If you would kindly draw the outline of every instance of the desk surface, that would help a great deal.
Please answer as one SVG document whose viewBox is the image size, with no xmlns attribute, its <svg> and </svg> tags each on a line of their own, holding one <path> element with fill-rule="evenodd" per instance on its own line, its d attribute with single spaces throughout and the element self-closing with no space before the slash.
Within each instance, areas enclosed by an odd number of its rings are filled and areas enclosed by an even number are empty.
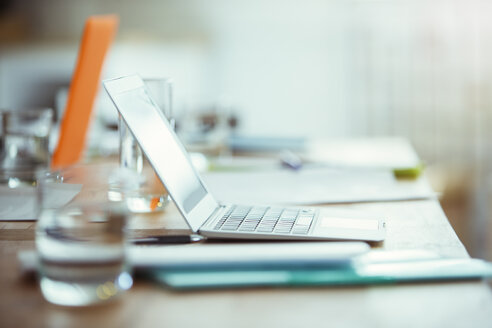
<svg viewBox="0 0 492 328">
<path fill-rule="evenodd" d="M 35 282 L 22 280 L 19 274 L 16 257 L 17 251 L 34 248 L 34 222 L 0 222 L 0 327 L 100 327 L 190 326 L 237 327 L 276 326 L 291 327 L 295 326 L 392 327 L 490 327 L 492 322 L 492 294 L 489 286 L 484 282 L 478 281 L 451 283 L 428 283 L 359 287 L 260 288 L 191 292 L 179 292 L 168 290 L 146 281 L 137 281 L 134 287 L 119 301 L 104 306 L 80 309 L 63 308 L 47 303 L 43 298 Z M 387 238 L 379 247 L 390 250 L 415 249 L 433 250 L 443 255 L 462 258 L 468 255 L 449 223 L 437 200 L 342 205 L 372 213 L 382 214 L 387 217 Z M 187 228 L 174 207 L 169 206 L 163 215 L 142 216 L 133 218 L 130 224 L 135 234 L 164 233 Z M 108 166 L 93 166 L 91 170 L 103 175 Z"/>
</svg>

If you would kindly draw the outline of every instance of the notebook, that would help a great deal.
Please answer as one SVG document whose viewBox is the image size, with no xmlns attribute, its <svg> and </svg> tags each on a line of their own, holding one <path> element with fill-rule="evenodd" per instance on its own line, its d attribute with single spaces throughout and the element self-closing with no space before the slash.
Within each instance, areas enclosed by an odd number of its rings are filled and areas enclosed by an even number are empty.
<svg viewBox="0 0 492 328">
<path fill-rule="evenodd" d="M 137 75 L 131 75 L 103 81 L 105 88 L 120 114 L 141 147 L 150 163 L 192 231 L 210 238 L 292 240 L 347 240 L 380 241 L 385 238 L 385 222 L 383 218 L 367 217 L 361 213 L 332 209 L 304 208 L 261 205 L 242 205 L 239 198 L 236 204 L 220 204 L 209 191 L 191 162 L 188 154 L 167 120 L 151 97 L 141 77 Z"/>
</svg>

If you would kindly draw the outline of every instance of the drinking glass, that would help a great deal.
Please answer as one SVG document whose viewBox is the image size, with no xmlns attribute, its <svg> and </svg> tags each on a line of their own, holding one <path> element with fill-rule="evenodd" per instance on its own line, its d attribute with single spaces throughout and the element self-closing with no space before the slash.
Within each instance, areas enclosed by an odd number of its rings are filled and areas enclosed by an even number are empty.
<svg viewBox="0 0 492 328">
<path fill-rule="evenodd" d="M 39 169 L 48 168 L 50 163 L 49 144 L 49 138 L 52 126 L 53 112 L 51 109 L 27 109 L 29 110 L 5 111 L 0 111 L 0 184 L 13 188 L 25 184 L 30 185 L 35 182 L 34 172 Z"/>
<path fill-rule="evenodd" d="M 132 286 L 133 281 L 126 260 L 126 225 L 129 212 L 124 201 L 108 201 L 110 184 L 103 184 L 83 190 L 68 204 L 60 208 L 54 208 L 45 201 L 50 191 L 50 182 L 42 179 L 38 183 L 38 201 L 40 209 L 36 230 L 36 247 L 40 263 L 39 268 L 40 288 L 45 299 L 52 303 L 67 306 L 84 306 L 104 303 L 116 299 Z"/>
<path fill-rule="evenodd" d="M 120 141 L 119 145 L 120 165 L 121 168 L 132 170 L 137 173 L 140 177 L 138 185 L 131 191 L 127 191 L 126 200 L 130 211 L 137 213 L 146 213 L 161 210 L 166 206 L 169 201 L 169 196 L 166 190 L 156 175 L 141 148 L 123 120 L 120 115 L 119 120 L 119 125 Z M 172 108 L 172 80 L 165 78 L 157 78 L 155 79 L 146 79 L 145 84 L 153 99 L 159 107 L 163 114 L 170 122 L 172 127 L 174 127 L 174 122 Z"/>
</svg>

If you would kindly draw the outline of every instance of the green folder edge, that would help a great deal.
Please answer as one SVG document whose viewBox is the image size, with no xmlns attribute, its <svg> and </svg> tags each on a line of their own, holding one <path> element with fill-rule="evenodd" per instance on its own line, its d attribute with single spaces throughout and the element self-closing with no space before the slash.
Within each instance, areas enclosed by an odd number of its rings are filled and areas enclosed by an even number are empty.
<svg viewBox="0 0 492 328">
<path fill-rule="evenodd" d="M 470 280 L 492 278 L 492 264 L 481 260 L 473 259 L 444 259 L 435 261 L 408 263 L 404 263 L 402 268 L 393 269 L 387 264 L 376 265 L 376 270 L 369 266 L 339 268 L 333 269 L 301 269 L 289 270 L 285 269 L 265 270 L 222 270 L 200 271 L 176 271 L 154 270 L 148 273 L 152 279 L 168 287 L 175 289 L 206 289 L 252 287 L 270 286 L 274 287 L 283 286 L 349 286 L 374 285 L 419 282 Z"/>
</svg>

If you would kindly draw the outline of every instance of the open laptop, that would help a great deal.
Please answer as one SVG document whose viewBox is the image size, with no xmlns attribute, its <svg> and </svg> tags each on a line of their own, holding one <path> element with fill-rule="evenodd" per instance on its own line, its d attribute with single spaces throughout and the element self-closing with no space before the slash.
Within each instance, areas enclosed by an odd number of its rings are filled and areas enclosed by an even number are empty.
<svg viewBox="0 0 492 328">
<path fill-rule="evenodd" d="M 300 240 L 348 240 L 381 241 L 385 235 L 385 221 L 378 218 L 354 217 L 353 213 L 327 209 L 301 208 L 285 208 L 281 206 L 251 206 L 231 204 L 220 204 L 209 191 L 193 166 L 187 153 L 165 117 L 150 96 L 142 79 L 137 74 L 104 81 L 104 87 L 145 154 L 179 210 L 193 232 L 211 238 L 267 239 Z"/>
</svg>

